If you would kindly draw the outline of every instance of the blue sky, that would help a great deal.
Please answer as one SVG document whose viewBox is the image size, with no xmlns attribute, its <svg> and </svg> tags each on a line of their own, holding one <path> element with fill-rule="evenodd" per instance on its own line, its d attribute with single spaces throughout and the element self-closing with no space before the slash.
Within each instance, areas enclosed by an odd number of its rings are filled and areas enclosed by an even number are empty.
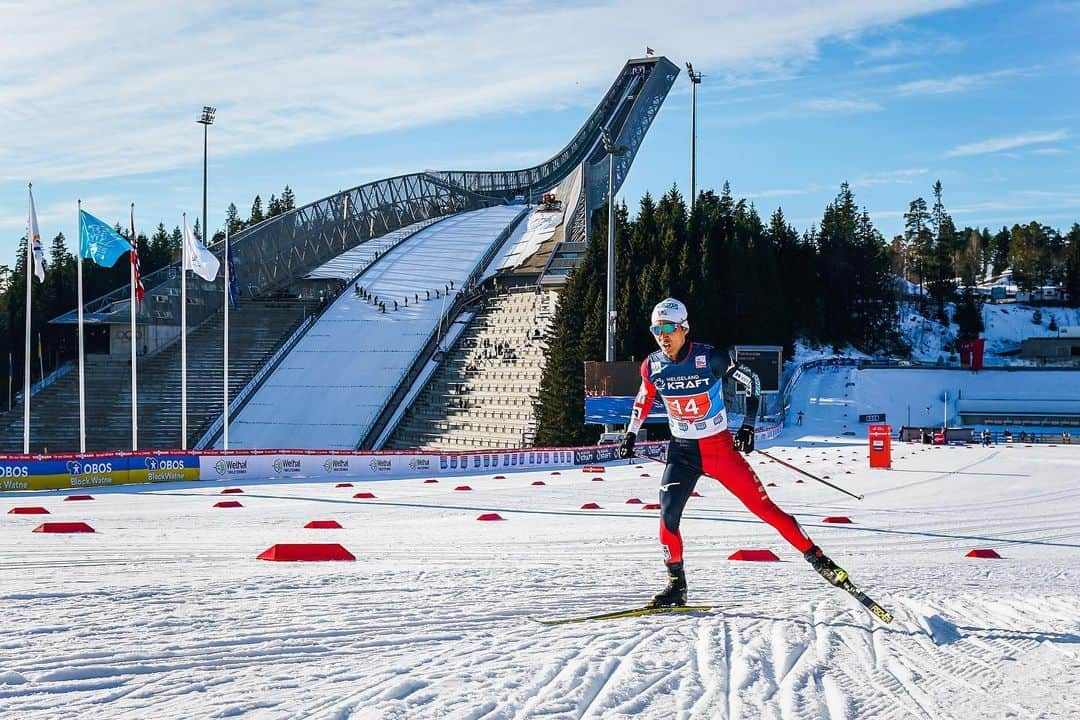
<svg viewBox="0 0 1080 720">
<path fill-rule="evenodd" d="M 203 104 L 218 106 L 218 121 L 210 130 L 210 226 L 219 227 L 230 200 L 246 215 L 256 192 L 265 200 L 289 183 L 301 204 L 371 180 L 421 169 L 516 169 L 544 161 L 571 138 L 624 63 L 650 46 L 680 66 L 689 59 L 706 77 L 698 92 L 698 185 L 718 189 L 726 179 L 767 217 L 778 205 L 800 230 L 812 225 L 845 179 L 887 238 L 900 231 L 907 203 L 940 179 L 956 223 L 998 226 L 1035 219 L 1063 229 L 1080 219 L 1080 0 L 976 1 L 893 0 L 887 3 L 841 0 L 694 3 L 617 0 L 586 2 L 362 2 L 349 11 L 330 1 L 233 3 L 163 0 L 132 11 L 130 3 L 31 2 L 0 0 L 0 43 L 0 248 L 0 264 L 13 265 L 16 243 L 25 230 L 27 181 L 32 179 L 43 237 L 63 230 L 73 248 L 76 203 L 109 222 L 123 220 L 134 201 L 138 228 L 149 233 L 160 220 L 170 228 L 201 213 L 202 128 L 194 122 Z M 682 75 L 655 121 L 621 194 L 634 208 L 643 192 L 688 187 L 689 83 Z"/>
</svg>

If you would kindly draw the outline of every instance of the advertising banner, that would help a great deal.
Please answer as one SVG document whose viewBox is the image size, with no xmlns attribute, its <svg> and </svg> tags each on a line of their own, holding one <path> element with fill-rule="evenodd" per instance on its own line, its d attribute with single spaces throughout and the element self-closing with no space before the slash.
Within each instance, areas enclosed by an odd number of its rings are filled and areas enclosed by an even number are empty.
<svg viewBox="0 0 1080 720">
<path fill-rule="evenodd" d="M 76 455 L 64 459 L 0 461 L 0 486 L 4 491 L 87 488 L 129 483 L 128 458 L 113 456 L 80 457 Z"/>
</svg>

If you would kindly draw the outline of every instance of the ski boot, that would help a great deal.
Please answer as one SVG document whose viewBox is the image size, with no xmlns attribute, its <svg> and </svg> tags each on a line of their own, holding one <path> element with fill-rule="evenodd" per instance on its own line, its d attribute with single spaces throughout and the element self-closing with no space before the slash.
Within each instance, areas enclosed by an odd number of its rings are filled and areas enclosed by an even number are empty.
<svg viewBox="0 0 1080 720">
<path fill-rule="evenodd" d="M 669 582 L 666 588 L 655 596 L 645 607 L 649 608 L 674 607 L 685 606 L 687 601 L 687 584 L 682 562 L 666 564 Z"/>
<path fill-rule="evenodd" d="M 848 573 L 842 568 L 837 565 L 827 556 L 822 551 L 818 546 L 814 545 L 809 550 L 804 553 L 804 557 L 821 576 L 834 586 L 840 587 L 848 577 Z"/>
</svg>

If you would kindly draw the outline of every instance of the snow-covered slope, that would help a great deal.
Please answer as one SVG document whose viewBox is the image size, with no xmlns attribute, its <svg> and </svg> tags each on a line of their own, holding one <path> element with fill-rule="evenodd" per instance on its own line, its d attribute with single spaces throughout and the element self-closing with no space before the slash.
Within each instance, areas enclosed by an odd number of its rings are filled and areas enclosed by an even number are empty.
<svg viewBox="0 0 1080 720">
<path fill-rule="evenodd" d="M 1016 353 L 1024 339 L 1035 337 L 1054 337 L 1058 333 L 1049 329 L 1052 317 L 1059 327 L 1080 325 L 1080 308 L 1054 307 L 1040 307 L 1017 303 L 995 304 L 985 303 L 982 307 L 982 317 L 985 329 L 980 336 L 986 339 L 984 362 L 988 365 L 1026 364 L 1023 360 L 1011 356 L 999 357 L 1003 353 Z M 900 314 L 901 333 L 911 344 L 913 358 L 924 362 L 935 363 L 940 359 L 947 361 L 952 353 L 946 347 L 956 341 L 958 327 L 955 323 L 946 326 L 919 314 L 912 303 L 902 303 Z M 1041 323 L 1034 322 L 1037 310 L 1041 316 Z M 948 305 L 950 318 L 954 312 L 954 306 Z"/>
<path fill-rule="evenodd" d="M 605 473 L 486 475 L 430 485 L 413 479 L 365 484 L 378 498 L 361 502 L 331 483 L 255 482 L 244 486 L 242 509 L 213 509 L 222 486 L 210 483 L 95 490 L 93 502 L 63 502 L 56 492 L 0 495 L 0 511 L 19 505 L 46 505 L 50 521 L 86 520 L 97 534 L 59 537 L 29 532 L 44 517 L 0 514 L 0 601 L 4 608 L 0 648 L 0 718 L 622 718 L 945 719 L 1080 718 L 1080 447 L 895 447 L 893 470 L 868 470 L 865 440 L 835 435 L 848 410 L 844 373 L 808 375 L 818 401 L 795 442 L 784 439 L 769 452 L 867 496 L 858 502 L 756 455 L 751 458 L 771 494 L 866 590 L 895 613 L 895 623 L 884 627 L 845 594 L 826 585 L 791 548 L 711 480 L 702 480 L 683 520 L 692 601 L 722 604 L 726 611 L 541 628 L 527 617 L 595 612 L 642 603 L 663 583 L 656 514 L 626 500 L 656 501 L 661 465 L 610 465 Z M 358 556 L 356 562 L 300 564 L 257 562 L 258 552 L 283 542 L 340 542 Z M 751 563 L 725 559 L 739 548 L 771 548 L 783 562 Z M 979 560 L 963 557 L 972 548 L 995 548 L 1005 559 Z M 337 519 L 343 530 L 304 530 L 312 519 Z M 852 525 L 826 525 L 823 516 L 849 515 Z M 480 512 L 502 513 L 504 522 L 477 522 Z M 578 509 L 592 500 L 600 510 Z"/>
</svg>

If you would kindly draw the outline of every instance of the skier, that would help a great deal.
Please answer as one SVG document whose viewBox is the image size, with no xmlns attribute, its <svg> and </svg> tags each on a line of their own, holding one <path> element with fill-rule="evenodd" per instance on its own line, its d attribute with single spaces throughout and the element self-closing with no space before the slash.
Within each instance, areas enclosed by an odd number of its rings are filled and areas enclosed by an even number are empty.
<svg viewBox="0 0 1080 720">
<path fill-rule="evenodd" d="M 661 349 L 646 358 L 641 367 L 642 384 L 634 403 L 630 424 L 620 447 L 620 457 L 632 458 L 636 437 L 658 392 L 666 408 L 672 437 L 668 449 L 668 461 L 660 485 L 661 516 L 660 537 L 669 579 L 668 586 L 654 597 L 647 608 L 684 606 L 687 598 L 687 585 L 683 562 L 683 544 L 679 528 L 682 512 L 701 474 L 718 480 L 757 516 L 774 527 L 829 582 L 839 587 L 849 575 L 822 552 L 791 515 L 784 512 L 770 500 L 761 482 L 739 451 L 749 454 L 754 448 L 754 422 L 760 399 L 760 380 L 754 372 L 708 345 L 688 341 L 688 313 L 682 302 L 669 297 L 653 307 L 650 329 Z M 747 413 L 733 440 L 729 430 L 723 398 L 724 380 L 734 380 L 747 390 Z"/>
</svg>

